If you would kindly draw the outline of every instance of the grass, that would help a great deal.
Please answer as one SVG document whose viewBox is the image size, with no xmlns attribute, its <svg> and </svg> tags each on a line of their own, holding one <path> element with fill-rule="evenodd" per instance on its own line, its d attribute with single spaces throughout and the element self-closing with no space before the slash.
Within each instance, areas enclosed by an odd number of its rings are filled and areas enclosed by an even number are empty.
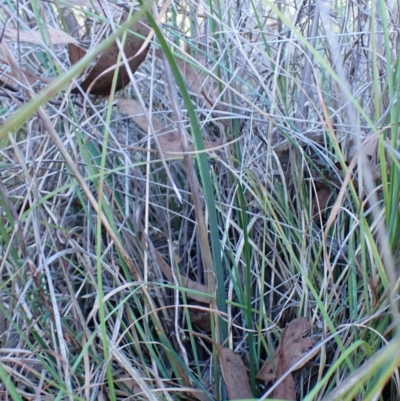
<svg viewBox="0 0 400 401">
<path fill-rule="evenodd" d="M 298 400 L 398 400 L 400 350 L 398 293 L 400 226 L 399 196 L 400 178 L 398 123 L 399 61 L 397 50 L 397 15 L 383 0 L 360 8 L 353 2 L 322 3 L 242 1 L 234 4 L 204 1 L 158 5 L 148 2 L 136 7 L 129 22 L 109 28 L 112 2 L 103 2 L 103 9 L 82 1 L 75 8 L 63 8 L 63 1 L 1 1 L 1 19 L 8 29 L 37 27 L 43 41 L 40 45 L 2 38 L 1 83 L 0 169 L 1 320 L 0 391 L 11 400 L 183 399 L 224 400 L 228 396 L 216 349 L 197 332 L 241 354 L 255 399 L 271 399 L 275 384 L 257 381 L 256 374 L 278 345 L 285 325 L 301 315 L 311 321 L 319 350 L 315 357 L 294 374 Z M 105 98 L 71 96 L 70 92 L 88 66 L 118 38 L 122 38 L 134 21 L 145 15 L 154 32 L 149 53 L 125 90 Z M 90 49 L 85 57 L 71 66 L 67 45 L 51 45 L 48 26 L 68 32 Z M 156 151 L 166 142 L 154 142 L 154 117 L 170 129 L 185 156 Z M 114 99 L 122 96 L 144 105 L 147 112 L 147 130 L 120 110 Z M 41 78 L 29 82 L 26 70 Z"/>
</svg>

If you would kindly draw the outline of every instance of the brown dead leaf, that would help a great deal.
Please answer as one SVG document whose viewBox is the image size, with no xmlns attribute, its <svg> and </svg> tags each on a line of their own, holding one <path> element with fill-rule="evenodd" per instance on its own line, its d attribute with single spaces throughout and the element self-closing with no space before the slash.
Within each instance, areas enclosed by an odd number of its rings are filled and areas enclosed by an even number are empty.
<svg viewBox="0 0 400 401">
<path fill-rule="evenodd" d="M 253 399 L 254 396 L 250 387 L 247 371 L 241 357 L 236 353 L 234 351 L 224 347 L 217 343 L 212 339 L 205 335 L 198 333 L 192 333 L 190 334 L 201 338 L 211 343 L 216 349 L 218 353 L 221 370 L 227 389 L 229 400 Z"/>
<path fill-rule="evenodd" d="M 277 364 L 279 359 L 280 345 L 278 347 L 273 354 L 273 358 L 272 362 L 269 358 L 265 360 L 265 361 L 260 370 L 256 376 L 256 379 L 262 380 L 266 382 L 273 381 L 276 377 Z"/>
<path fill-rule="evenodd" d="M 216 344 L 219 357 L 220 364 L 223 377 L 227 388 L 228 396 L 230 400 L 252 399 L 254 396 L 250 387 L 247 371 L 240 355 L 229 349 Z"/>
<path fill-rule="evenodd" d="M 358 141 L 351 141 L 348 149 L 347 150 L 347 159 L 350 160 L 357 155 L 358 152 L 362 152 L 373 160 L 375 160 L 377 155 L 378 145 L 378 137 L 374 133 L 366 136 L 363 139 L 360 147 Z"/>
<path fill-rule="evenodd" d="M 331 191 L 327 188 L 323 187 L 316 190 L 316 194 L 313 196 L 311 205 L 312 209 L 312 215 L 314 219 L 314 220 L 319 219 L 320 216 L 326 208 L 328 204 L 329 199 L 331 195 Z"/>
<path fill-rule="evenodd" d="M 12 40 L 16 40 L 33 44 L 42 45 L 44 44 L 42 37 L 38 31 L 24 31 L 15 29 L 7 28 L 4 33 L 5 37 Z M 48 39 L 53 45 L 68 44 L 72 43 L 79 47 L 79 42 L 71 36 L 62 30 L 51 27 L 46 27 L 50 37 Z"/>
<path fill-rule="evenodd" d="M 204 308 L 198 309 L 190 308 L 189 311 L 190 318 L 193 325 L 198 329 L 208 334 L 211 333 L 210 311 L 204 310 Z"/>
<path fill-rule="evenodd" d="M 288 324 L 285 330 L 286 331 L 286 335 L 284 339 L 284 345 L 282 349 L 285 355 L 286 361 L 288 362 L 289 368 L 293 366 L 310 351 L 310 349 L 314 346 L 315 342 L 313 339 L 304 336 L 309 334 L 312 326 L 306 318 L 302 317 L 294 320 Z M 296 368 L 299 369 L 303 367 L 314 355 L 313 352 L 305 361 Z"/>
<path fill-rule="evenodd" d="M 208 287 L 200 283 L 196 282 L 185 276 L 181 275 L 182 284 L 185 288 L 193 290 L 201 293 L 208 294 Z M 171 267 L 167 264 L 158 250 L 154 249 L 156 257 L 156 261 L 166 278 L 172 283 L 174 279 L 173 280 L 173 275 Z M 186 296 L 191 299 L 201 303 L 210 304 L 210 298 L 206 296 L 203 296 L 187 292 Z"/>
<path fill-rule="evenodd" d="M 284 351 L 286 361 L 290 369 L 302 358 L 307 354 L 307 358 L 296 368 L 296 370 L 301 368 L 312 358 L 318 350 L 311 352 L 308 351 L 314 346 L 315 342 L 312 338 L 303 337 L 311 331 L 311 325 L 307 319 L 303 317 L 294 320 L 287 325 L 282 336 L 281 342 L 273 355 L 273 364 L 268 358 L 265 362 L 256 377 L 258 380 L 270 381 L 276 378 L 276 372 L 278 365 L 279 357 L 282 345 L 283 338 L 285 338 Z"/>
<path fill-rule="evenodd" d="M 278 399 L 284 400 L 295 401 L 296 399 L 296 392 L 294 380 L 291 373 L 286 376 L 276 388 L 273 393 L 272 397 Z M 285 358 L 284 351 L 279 352 L 279 357 L 277 367 L 277 378 L 278 380 L 285 375 L 290 368 L 289 367 L 288 363 Z"/>
<path fill-rule="evenodd" d="M 82 90 L 98 96 L 109 95 L 114 75 L 114 71 L 118 60 L 119 50 L 117 43 L 114 43 L 101 55 L 84 80 L 80 85 Z M 124 46 L 124 50 L 128 63 L 131 72 L 134 73 L 145 59 L 149 49 L 149 45 L 141 50 L 142 46 L 145 42 L 145 39 L 140 38 L 132 34 L 128 33 Z M 116 86 L 116 91 L 123 89 L 130 82 L 128 72 L 125 67 L 124 63 L 121 63 Z M 130 30 L 146 38 L 150 31 L 150 29 L 144 21 L 137 21 L 132 26 Z M 78 87 L 72 90 L 71 93 L 76 94 L 82 93 Z"/>
<path fill-rule="evenodd" d="M 74 65 L 86 55 L 86 50 L 85 50 L 81 47 L 73 43 L 69 43 L 71 44 L 68 44 L 68 49 L 69 57 L 71 65 Z"/>
<path fill-rule="evenodd" d="M 176 129 L 173 128 L 171 129 L 166 128 L 157 135 L 158 140 L 162 151 L 166 156 L 179 156 L 179 154 L 182 154 L 182 148 L 179 135 Z"/>
</svg>

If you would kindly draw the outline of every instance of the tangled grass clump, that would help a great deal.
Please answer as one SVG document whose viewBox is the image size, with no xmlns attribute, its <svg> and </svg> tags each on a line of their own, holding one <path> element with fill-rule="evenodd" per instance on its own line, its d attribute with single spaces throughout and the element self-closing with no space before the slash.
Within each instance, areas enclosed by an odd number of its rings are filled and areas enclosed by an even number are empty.
<svg viewBox="0 0 400 401">
<path fill-rule="evenodd" d="M 136 6 L 110 1 L 2 1 L 0 17 L 5 27 L 0 46 L 1 117 L 0 136 L 1 277 L 0 392 L 13 400 L 181 399 L 222 400 L 233 392 L 217 353 L 219 345 L 237 351 L 247 369 L 252 393 L 259 399 L 271 398 L 279 384 L 255 379 L 265 360 L 271 360 L 287 323 L 304 316 L 313 326 L 311 335 L 319 352 L 293 375 L 297 400 L 396 400 L 399 396 L 398 292 L 400 259 L 398 96 L 397 5 L 381 1 L 361 8 L 355 2 L 227 2 L 144 3 Z M 92 94 L 80 90 L 93 67 L 110 49 L 126 79 L 121 85 L 117 71 L 106 77 L 105 88 L 92 80 Z M 134 64 L 124 45 L 136 40 L 151 45 L 143 62 Z M 147 20 L 146 37 L 130 30 L 138 19 Z"/>
</svg>

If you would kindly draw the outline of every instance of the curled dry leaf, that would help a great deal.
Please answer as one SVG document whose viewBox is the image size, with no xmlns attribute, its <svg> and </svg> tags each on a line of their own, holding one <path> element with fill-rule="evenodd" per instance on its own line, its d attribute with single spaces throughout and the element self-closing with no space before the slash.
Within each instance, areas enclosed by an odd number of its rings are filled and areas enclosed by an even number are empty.
<svg viewBox="0 0 400 401">
<path fill-rule="evenodd" d="M 312 358 L 318 350 L 317 349 L 312 352 L 309 352 L 316 342 L 312 338 L 304 337 L 304 336 L 310 333 L 311 325 L 307 319 L 303 317 L 291 321 L 284 331 L 281 342 L 273 355 L 273 364 L 268 358 L 265 362 L 256 377 L 259 380 L 269 381 L 276 378 L 276 372 L 281 351 L 284 352 L 285 359 L 290 369 L 301 359 L 306 355 L 308 356 L 300 365 L 296 367 L 296 370 L 301 368 Z M 282 340 L 285 339 L 284 345 L 282 347 Z"/>
<path fill-rule="evenodd" d="M 82 90 L 98 96 L 109 95 L 114 75 L 114 71 L 118 60 L 119 50 L 117 43 L 113 43 L 99 58 L 94 66 L 93 66 L 84 80 L 80 85 Z M 146 40 L 128 32 L 124 45 L 124 52 L 127 59 L 130 71 L 134 73 L 145 59 L 149 49 L 149 44 L 143 49 L 141 49 Z M 121 63 L 116 86 L 116 91 L 123 89 L 130 81 L 128 72 L 124 63 Z M 150 29 L 144 21 L 140 20 L 134 23 L 130 30 L 145 38 L 150 34 Z M 70 92 L 76 94 L 82 93 L 80 89 L 77 87 Z"/>
<path fill-rule="evenodd" d="M 139 102 L 133 99 L 123 98 L 116 98 L 116 104 L 119 110 L 133 119 L 133 120 L 139 127 L 141 129 L 146 132 L 149 128 L 148 119 L 145 115 L 149 116 L 149 112 L 147 108 L 143 109 Z M 152 114 L 151 120 L 153 127 L 156 132 L 161 131 L 164 127 L 161 121 L 156 117 Z"/>
<path fill-rule="evenodd" d="M 361 143 L 361 146 L 359 146 L 359 142 L 355 140 L 351 141 L 350 145 L 347 151 L 347 159 L 350 160 L 357 155 L 357 152 L 362 152 L 373 160 L 376 161 L 377 152 L 378 148 L 378 137 L 374 133 L 368 135 L 364 137 Z"/>
<path fill-rule="evenodd" d="M 41 45 L 45 44 L 44 43 L 39 31 L 24 31 L 15 29 L 7 28 L 4 33 L 4 36 L 9 39 L 34 44 Z M 47 38 L 53 45 L 68 44 L 74 44 L 79 47 L 79 42 L 71 36 L 65 32 L 61 30 L 51 27 L 46 27 L 49 34 L 49 38 Z"/>
<path fill-rule="evenodd" d="M 207 396 L 203 391 L 196 389 L 194 389 L 189 392 L 191 398 L 187 398 L 190 400 L 196 399 L 200 401 L 208 401 L 210 400 L 209 396 Z"/>
<path fill-rule="evenodd" d="M 222 374 L 226 385 L 229 400 L 253 399 L 254 396 L 250 387 L 247 371 L 240 355 L 229 349 L 216 344 L 215 344 L 218 352 Z"/>
</svg>

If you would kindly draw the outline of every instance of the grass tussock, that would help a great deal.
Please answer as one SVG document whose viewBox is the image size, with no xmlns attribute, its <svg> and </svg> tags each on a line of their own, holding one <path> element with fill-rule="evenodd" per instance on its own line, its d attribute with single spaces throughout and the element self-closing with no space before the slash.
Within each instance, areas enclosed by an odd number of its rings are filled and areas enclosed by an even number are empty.
<svg viewBox="0 0 400 401">
<path fill-rule="evenodd" d="M 400 347 L 398 294 L 400 259 L 399 71 L 398 38 L 399 10 L 396 2 L 323 2 L 219 1 L 148 3 L 130 5 L 104 1 L 0 1 L 0 19 L 4 27 L 0 49 L 0 174 L 0 325 L 0 394 L 12 400 L 224 400 L 230 392 L 222 375 L 217 343 L 238 352 L 247 369 L 253 397 L 265 400 L 274 396 L 273 382 L 256 381 L 257 373 L 279 344 L 285 325 L 299 317 L 306 317 L 313 327 L 311 335 L 318 350 L 313 358 L 293 374 L 297 400 L 399 400 Z M 89 70 L 110 47 L 114 47 L 125 82 L 118 81 L 118 72 L 109 75 L 108 90 L 98 89 L 102 97 L 83 93 L 77 86 L 89 76 Z M 139 19 L 150 26 L 138 40 L 151 44 L 132 71 L 132 55 L 117 51 L 133 40 L 129 28 Z"/>
</svg>

